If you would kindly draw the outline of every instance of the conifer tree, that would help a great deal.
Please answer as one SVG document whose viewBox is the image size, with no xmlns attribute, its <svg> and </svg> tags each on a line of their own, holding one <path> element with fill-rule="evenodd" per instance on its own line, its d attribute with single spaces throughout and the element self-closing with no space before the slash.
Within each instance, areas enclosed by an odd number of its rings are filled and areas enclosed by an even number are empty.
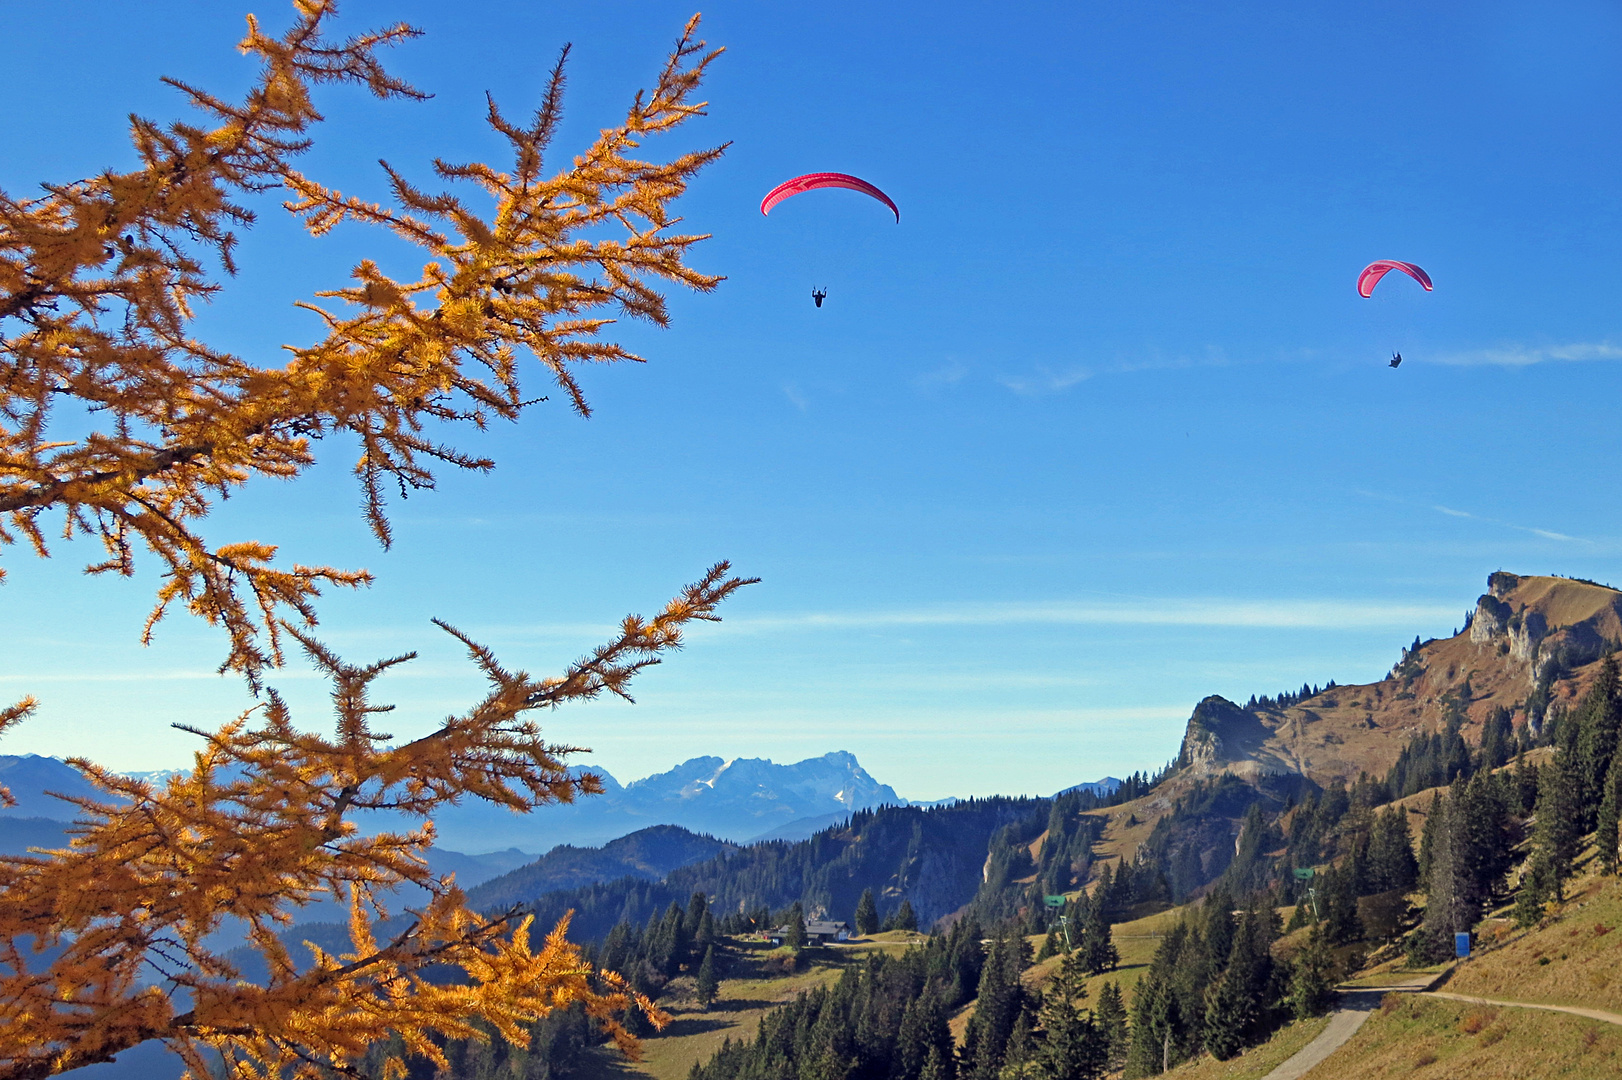
<svg viewBox="0 0 1622 1080">
<path fill-rule="evenodd" d="M 697 974 L 695 992 L 700 1005 L 707 1009 L 716 999 L 720 984 L 716 972 L 714 946 L 706 949 Z"/>
<path fill-rule="evenodd" d="M 1296 1019 L 1304 1019 L 1324 1013 L 1332 1002 L 1335 977 L 1334 964 L 1327 937 L 1321 925 L 1309 932 L 1306 944 L 1297 954 L 1294 961 L 1289 988 L 1288 1001 Z"/>
<path fill-rule="evenodd" d="M 1230 963 L 1207 993 L 1204 1020 L 1204 1041 L 1206 1049 L 1219 1060 L 1226 1060 L 1238 1053 L 1244 1044 L 1244 1034 L 1255 1019 L 1255 1004 L 1250 995 L 1249 978 L 1241 963 Z"/>
<path fill-rule="evenodd" d="M 132 120 L 137 167 L 50 186 L 36 199 L 0 198 L 0 348 L 11 374 L 0 382 L 0 546 L 23 542 L 48 555 L 46 514 L 60 511 L 63 536 L 92 535 L 107 555 L 91 572 L 133 575 L 141 548 L 154 557 L 163 581 L 143 635 L 176 607 L 223 629 L 229 647 L 221 669 L 241 673 L 264 698 L 260 711 L 209 734 L 192 773 L 159 788 L 71 759 L 108 799 L 79 805 L 88 825 L 68 849 L 0 867 L 0 940 L 61 945 L 49 962 L 1 959 L 0 1077 L 41 1077 L 106 1061 L 140 1043 L 161 1039 L 201 1076 L 211 1047 L 239 1074 L 320 1076 L 315 1061 L 345 1070 L 377 1043 L 448 1066 L 441 1045 L 488 1031 L 523 1045 L 531 1022 L 579 1002 L 630 1051 L 635 1043 L 611 1017 L 624 1011 L 664 1016 L 615 976 L 594 972 L 558 926 L 536 950 L 523 912 L 481 916 L 420 861 L 434 831 L 360 836 L 350 814 L 384 808 L 428 820 L 444 805 L 471 797 L 523 810 L 601 791 L 599 779 L 567 770 L 573 748 L 545 743 L 530 711 L 617 693 L 743 583 L 719 565 L 653 619 L 626 618 L 617 637 L 553 679 L 508 670 L 487 650 L 453 629 L 490 685 L 489 695 L 427 736 L 398 746 L 372 728 L 371 682 L 409 657 L 354 667 L 308 636 L 321 588 L 365 585 L 366 572 L 276 562 L 277 546 L 263 541 L 211 543 L 198 528 L 213 507 L 255 477 L 295 478 L 314 465 L 328 435 L 361 447 L 357 471 L 368 524 L 385 547 L 392 537 L 384 490 L 432 487 L 435 466 L 487 470 L 493 463 L 429 434 L 519 418 L 532 401 L 519 380 L 520 356 L 536 358 L 578 413 L 590 412 L 572 372 L 576 364 L 636 359 L 600 334 L 614 312 L 668 322 L 659 280 L 707 291 L 719 281 L 684 264 L 696 236 L 671 235 L 671 203 L 719 148 L 651 164 L 632 156 L 641 141 L 703 112 L 694 95 L 710 60 L 691 23 L 654 86 L 569 165 L 547 177 L 542 160 L 559 126 L 564 71 L 557 67 L 532 126 L 511 124 L 492 102 L 486 118 L 514 155 L 510 167 L 437 164 L 441 180 L 477 184 L 491 204 L 420 190 L 391 169 L 392 208 L 350 199 L 292 168 L 320 119 L 310 95 L 315 83 L 350 83 L 385 99 L 426 96 L 386 71 L 377 53 L 419 33 L 404 24 L 335 41 L 331 0 L 299 0 L 292 29 L 275 39 L 251 20 L 242 47 L 263 69 L 240 104 L 173 82 L 206 119 L 199 125 Z M 314 235 L 348 221 L 384 227 L 427 257 L 420 279 L 397 280 L 366 258 L 320 310 L 325 335 L 267 368 L 208 344 L 192 318 L 235 269 L 236 231 L 253 224 L 245 197 L 273 190 Z M 275 932 L 291 905 L 325 893 L 350 899 L 352 952 L 298 970 Z M 338 727 L 333 741 L 299 730 L 286 702 L 263 684 L 291 644 L 303 649 L 332 686 Z M 204 943 L 226 918 L 242 920 L 274 981 L 256 986 Z M 429 892 L 414 923 L 382 944 L 372 934 L 379 899 L 406 881 Z M 433 964 L 462 969 L 472 986 L 430 987 L 419 975 Z M 0 711 L 0 730 L 18 725 L 34 708 L 31 698 Z M 81 418 L 70 432 L 52 419 L 65 408 Z"/>
<path fill-rule="evenodd" d="M 1124 1067 L 1129 1041 L 1128 1015 L 1119 986 L 1116 982 L 1108 982 L 1100 989 L 1098 1005 L 1095 1011 L 1095 1019 L 1105 1047 L 1105 1066 L 1107 1071 L 1115 1071 Z"/>
<path fill-rule="evenodd" d="M 1604 873 L 1614 876 L 1618 873 L 1619 855 L 1619 815 L 1622 810 L 1622 754 L 1614 757 L 1603 785 L 1603 796 L 1597 815 L 1595 836 L 1598 853 Z"/>
<path fill-rule="evenodd" d="M 1523 816 L 1532 814 L 1535 809 L 1538 793 L 1539 770 L 1526 759 L 1525 748 L 1517 750 L 1512 789 L 1518 805 L 1519 814 Z"/>
<path fill-rule="evenodd" d="M 1422 831 L 1420 849 L 1417 859 L 1417 866 L 1421 887 L 1428 889 L 1438 832 L 1442 819 L 1442 798 L 1440 791 L 1434 792 Z"/>
<path fill-rule="evenodd" d="M 868 936 L 878 932 L 879 924 L 877 909 L 872 889 L 868 887 L 863 890 L 855 911 L 854 917 L 857 933 L 863 936 Z"/>
<path fill-rule="evenodd" d="M 953 1080 L 954 1072 L 950 1055 L 942 1052 L 940 1046 L 930 1046 L 925 1063 L 918 1075 L 919 1080 Z"/>
<path fill-rule="evenodd" d="M 1119 962 L 1119 953 L 1113 941 L 1110 923 L 1106 920 L 1101 904 L 1090 904 L 1083 930 L 1084 943 L 1081 953 L 1083 967 L 1090 974 L 1095 976 L 1115 969 Z"/>
<path fill-rule="evenodd" d="M 805 947 L 807 940 L 807 933 L 802 906 L 797 900 L 792 906 L 787 916 L 785 945 L 797 951 Z"/>
<path fill-rule="evenodd" d="M 1546 873 L 1543 886 L 1556 900 L 1564 898 L 1564 881 L 1571 876 L 1574 861 L 1580 849 L 1581 834 L 1579 801 L 1582 781 L 1575 754 L 1562 747 L 1540 772 L 1536 827 L 1534 833 L 1534 852 L 1541 857 Z"/>
<path fill-rule="evenodd" d="M 998 1080 L 1023 1080 L 1028 1077 L 1034 1078 L 1043 1076 L 1043 1071 L 1038 1059 L 1038 1046 L 1030 1013 L 1027 1009 L 1021 1012 L 1007 1041 L 1003 1056 L 1004 1062 L 997 1074 Z"/>
<path fill-rule="evenodd" d="M 937 1050 L 930 1039 L 928 1009 L 932 1003 L 931 996 L 927 993 L 921 997 L 913 998 L 906 1003 L 898 1031 L 894 1050 L 891 1075 L 897 1080 L 919 1075 L 924 1068 L 926 1059 L 932 1050 Z"/>
<path fill-rule="evenodd" d="M 916 915 L 908 899 L 903 899 L 902 903 L 885 923 L 885 930 L 894 930 L 917 931 L 918 927 Z"/>
<path fill-rule="evenodd" d="M 1595 812 L 1603 796 L 1603 784 L 1608 775 L 1617 746 L 1619 728 L 1622 724 L 1622 694 L 1615 657 L 1614 653 L 1605 655 L 1599 673 L 1579 709 L 1580 728 L 1578 732 L 1576 750 L 1581 772 L 1580 828 L 1585 832 L 1592 828 Z"/>
<path fill-rule="evenodd" d="M 1042 1038 L 1040 1050 L 1036 1058 L 1039 1065 L 1038 1075 L 1048 1080 L 1089 1080 L 1100 1075 L 1107 1065 L 1108 1045 L 1092 1014 L 1082 1009 L 1087 993 L 1085 985 L 1085 966 L 1077 953 L 1062 961 L 1043 992 L 1038 1017 Z"/>
<path fill-rule="evenodd" d="M 1489 771 L 1499 768 L 1508 762 L 1514 750 L 1514 738 L 1510 711 L 1502 706 L 1496 706 L 1484 722 L 1478 767 L 1482 770 Z"/>
<path fill-rule="evenodd" d="M 1406 808 L 1393 806 L 1378 813 L 1370 833 L 1368 855 L 1370 866 L 1371 892 L 1406 891 L 1413 889 L 1418 882 L 1418 865 L 1413 852 Z"/>
<path fill-rule="evenodd" d="M 1517 926 L 1523 929 L 1536 925 L 1542 918 L 1550 890 L 1548 883 L 1550 877 L 1547 856 L 1540 850 L 1535 848 L 1523 874 L 1517 891 L 1513 914 Z"/>
</svg>

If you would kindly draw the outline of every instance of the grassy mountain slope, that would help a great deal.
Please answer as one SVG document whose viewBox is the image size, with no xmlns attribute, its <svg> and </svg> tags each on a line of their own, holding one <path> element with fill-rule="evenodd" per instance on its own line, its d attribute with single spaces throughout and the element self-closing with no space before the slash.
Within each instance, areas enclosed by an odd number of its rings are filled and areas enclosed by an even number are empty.
<svg viewBox="0 0 1622 1080">
<path fill-rule="evenodd" d="M 1449 638 L 1423 642 L 1405 653 L 1387 677 L 1370 684 L 1337 686 L 1282 707 L 1266 699 L 1244 707 L 1215 696 L 1202 701 L 1191 716 L 1178 759 L 1181 769 L 1146 795 L 1114 807 L 1089 812 L 1106 820 L 1096 866 L 1132 857 L 1181 799 L 1199 786 L 1229 776 L 1265 791 L 1301 777 L 1319 786 L 1355 780 L 1362 773 L 1383 778 L 1413 734 L 1440 730 L 1455 701 L 1463 716 L 1461 735 L 1472 745 L 1479 745 L 1484 721 L 1499 707 L 1509 710 L 1517 730 L 1581 699 L 1597 674 L 1604 651 L 1622 642 L 1622 592 L 1605 586 L 1563 578 L 1499 573 L 1489 576 L 1489 591 L 1478 600 L 1469 626 Z M 1238 836 L 1242 814 L 1221 814 L 1230 841 Z M 1405 800 L 1410 806 L 1428 806 L 1429 795 Z"/>
<path fill-rule="evenodd" d="M 762 944 L 728 938 L 725 948 L 729 956 L 728 976 L 722 981 L 719 995 L 711 1006 L 701 1006 L 692 993 L 693 977 L 684 975 L 673 982 L 659 1004 L 672 1016 L 672 1023 L 662 1032 L 644 1038 L 642 1062 L 630 1063 L 609 1046 L 594 1048 L 572 1076 L 579 1080 L 607 1080 L 611 1078 L 650 1077 L 654 1080 L 685 1080 L 695 1063 L 709 1060 L 727 1038 L 735 1042 L 752 1040 L 762 1015 L 802 993 L 836 981 L 848 965 L 859 963 L 873 950 L 896 951 L 914 947 L 920 936 L 897 930 L 867 939 L 806 950 L 801 968 L 785 975 L 777 967 L 780 952 Z"/>
<path fill-rule="evenodd" d="M 1309 1075 L 1310 1080 L 1332 1077 L 1336 1080 L 1447 1080 L 1466 1077 L 1476 1080 L 1594 1080 L 1622 1075 L 1622 1027 L 1572 1016 L 1533 1010 L 1485 1007 L 1414 995 L 1393 995 L 1344 1046 Z"/>
</svg>

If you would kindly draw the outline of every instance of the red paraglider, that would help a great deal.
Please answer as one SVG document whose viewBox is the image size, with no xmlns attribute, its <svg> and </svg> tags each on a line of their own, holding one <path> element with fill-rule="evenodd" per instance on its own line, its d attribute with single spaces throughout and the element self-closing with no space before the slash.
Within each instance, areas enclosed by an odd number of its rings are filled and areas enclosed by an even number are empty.
<svg viewBox="0 0 1622 1080">
<path fill-rule="evenodd" d="M 1416 280 L 1427 291 L 1433 291 L 1432 282 L 1428 274 L 1420 267 L 1414 264 L 1393 260 L 1379 260 L 1368 265 L 1360 274 L 1358 280 L 1358 293 L 1365 298 L 1371 298 L 1376 285 L 1390 270 L 1399 270 Z"/>
<path fill-rule="evenodd" d="M 766 195 L 761 204 L 761 211 L 764 216 L 779 203 L 795 195 L 821 188 L 842 188 L 861 192 L 878 200 L 891 209 L 899 224 L 899 210 L 896 205 L 884 192 L 874 185 L 857 177 L 837 172 L 821 172 L 797 176 L 775 187 Z"/>
</svg>

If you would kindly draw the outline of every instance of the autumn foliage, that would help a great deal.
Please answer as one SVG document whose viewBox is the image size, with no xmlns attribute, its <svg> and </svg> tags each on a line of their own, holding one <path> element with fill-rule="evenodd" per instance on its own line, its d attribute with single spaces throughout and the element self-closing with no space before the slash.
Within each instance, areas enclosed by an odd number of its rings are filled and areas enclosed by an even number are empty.
<svg viewBox="0 0 1622 1080">
<path fill-rule="evenodd" d="M 494 208 L 482 213 L 458 195 L 424 192 L 390 168 L 391 207 L 346 197 L 291 167 L 320 118 L 310 96 L 316 83 L 357 83 L 382 98 L 421 96 L 382 68 L 377 51 L 417 34 L 403 25 L 337 42 L 326 36 L 332 3 L 298 0 L 293 29 L 273 39 L 251 20 L 241 49 L 264 64 L 258 84 L 238 103 L 175 82 L 209 122 L 202 126 L 132 121 L 140 169 L 47 187 L 39 199 L 0 198 L 0 539 L 49 555 L 48 530 L 98 536 L 107 558 L 90 569 L 129 575 L 144 548 L 165 573 L 147 630 L 174 604 L 224 628 L 230 648 L 222 668 L 248 677 L 264 704 L 204 738 L 192 772 L 159 788 L 72 760 L 109 798 L 80 804 L 81 826 L 69 849 L 0 860 L 0 1080 L 55 1075 L 160 1039 L 206 1076 L 203 1047 L 219 1050 L 237 1077 L 341 1074 L 392 1030 L 410 1051 L 444 1062 L 430 1036 L 477 1037 L 479 1020 L 521 1044 L 526 1022 L 578 1001 L 632 1054 L 636 1045 L 615 1018 L 634 1005 L 663 1018 L 615 975 L 591 969 L 558 926 L 537 946 L 521 913 L 476 915 L 452 880 L 431 876 L 423 859 L 437 808 L 471 796 L 521 810 L 600 791 L 596 777 L 570 774 L 564 763 L 578 748 L 548 744 L 530 713 L 626 688 L 745 581 L 719 563 L 651 619 L 627 617 L 618 636 L 553 678 L 516 672 L 450 626 L 489 681 L 488 696 L 426 737 L 400 745 L 375 728 L 370 682 L 411 655 L 353 667 L 310 636 L 321 587 L 365 583 L 365 572 L 277 563 L 274 544 L 242 540 L 211 546 L 198 529 L 213 503 L 256 476 L 295 477 L 314 463 L 322 438 L 348 432 L 362 447 L 356 469 L 373 532 L 389 542 L 384 489 L 432 487 L 435 466 L 487 469 L 491 462 L 440 440 L 448 429 L 517 418 L 526 407 L 519 361 L 532 358 L 580 414 L 589 411 L 572 370 L 583 363 L 638 359 L 600 335 L 617 314 L 667 322 L 658 280 L 708 290 L 718 282 L 683 261 L 699 236 L 672 234 L 671 204 L 720 147 L 653 164 L 631 156 L 641 142 L 703 111 L 692 98 L 711 59 L 690 23 L 653 87 L 567 167 L 547 175 L 543 157 L 561 115 L 561 62 L 530 125 L 510 123 L 491 102 L 487 119 L 513 151 L 507 166 L 434 163 L 441 179 L 477 184 Z M 428 261 L 417 280 L 394 280 L 368 260 L 315 302 L 326 336 L 277 367 L 261 367 L 199 341 L 188 324 L 234 269 L 235 232 L 253 223 L 244 197 L 276 189 L 316 236 L 346 221 L 382 226 L 423 249 Z M 334 737 L 305 733 L 264 678 L 294 641 L 333 683 Z M 350 900 L 352 951 L 298 966 L 278 936 L 292 907 L 327 893 Z M 251 983 L 204 939 L 226 924 L 243 926 L 271 972 L 265 986 Z M 433 898 L 376 940 L 389 890 L 408 881 Z M 424 819 L 416 832 L 361 836 L 351 814 L 391 809 Z M 467 972 L 462 985 L 429 985 L 420 970 L 448 963 Z M 0 731 L 32 712 L 28 699 L 0 711 Z"/>
<path fill-rule="evenodd" d="M 648 277 L 708 291 L 719 281 L 682 261 L 699 236 L 671 234 L 670 204 L 723 148 L 688 153 L 660 165 L 629 156 L 646 137 L 667 131 L 703 110 L 691 99 L 711 59 L 689 26 L 650 93 L 638 94 L 623 123 L 606 129 L 569 167 L 547 177 L 543 158 L 560 119 L 564 78 L 560 60 L 532 124 L 514 125 L 491 102 L 486 120 L 512 147 L 511 165 L 433 163 L 439 178 L 476 184 L 495 204 L 486 214 L 457 194 L 424 192 L 385 164 L 397 206 L 386 207 L 343 195 L 292 168 L 319 116 L 309 95 L 317 82 L 357 83 L 382 98 L 423 96 L 383 70 L 376 52 L 418 33 L 405 25 L 335 43 L 322 36 L 333 3 L 297 0 L 297 24 L 281 39 L 266 37 L 252 19 L 241 49 L 263 61 L 263 75 L 243 103 L 228 102 L 173 80 L 214 127 L 131 121 L 142 169 L 48 187 L 39 199 L 0 198 L 0 542 L 25 540 L 46 554 L 45 513 L 64 511 L 63 534 L 99 536 L 108 557 L 91 570 L 131 575 L 138 544 L 162 561 L 166 579 L 146 631 L 176 602 L 229 632 L 228 667 L 253 677 L 281 658 L 281 617 L 314 623 L 312 601 L 323 585 L 355 586 L 369 580 L 366 573 L 305 566 L 274 567 L 275 546 L 252 541 L 210 546 L 196 529 L 214 501 L 255 476 L 294 477 L 314 463 L 317 440 L 345 432 L 362 446 L 356 467 L 374 534 L 389 543 L 384 489 L 432 487 L 435 465 L 487 470 L 493 463 L 435 438 L 446 426 L 516 419 L 526 405 L 517 362 L 533 356 L 581 414 L 590 412 L 571 369 L 585 363 L 640 359 L 597 335 L 618 313 L 666 324 L 665 302 Z M 280 188 L 292 196 L 284 205 L 317 236 L 348 220 L 381 226 L 422 249 L 428 259 L 418 280 L 395 280 L 368 259 L 352 269 L 351 282 L 303 305 L 322 319 L 327 335 L 279 368 L 259 367 L 198 340 L 187 329 L 198 305 L 222 289 L 208 267 L 233 272 L 237 229 L 253 223 L 242 196 Z"/>
</svg>

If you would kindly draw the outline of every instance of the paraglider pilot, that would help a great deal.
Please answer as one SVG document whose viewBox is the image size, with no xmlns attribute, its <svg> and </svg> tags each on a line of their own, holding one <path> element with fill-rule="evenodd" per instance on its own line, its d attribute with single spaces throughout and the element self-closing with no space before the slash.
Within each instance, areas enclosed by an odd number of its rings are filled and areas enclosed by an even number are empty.
<svg viewBox="0 0 1622 1080">
<path fill-rule="evenodd" d="M 822 290 L 814 288 L 811 294 L 816 307 L 820 308 L 827 294 L 826 290 Z"/>
<path fill-rule="evenodd" d="M 1388 366 L 1394 369 L 1399 367 L 1403 359 L 1400 352 L 1395 352 Z"/>
</svg>

